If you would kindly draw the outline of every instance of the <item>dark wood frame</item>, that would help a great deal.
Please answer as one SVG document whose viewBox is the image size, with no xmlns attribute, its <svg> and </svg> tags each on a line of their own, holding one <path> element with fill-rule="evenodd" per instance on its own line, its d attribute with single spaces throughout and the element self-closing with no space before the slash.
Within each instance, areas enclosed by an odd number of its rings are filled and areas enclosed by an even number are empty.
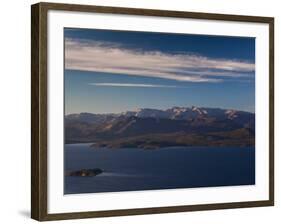
<svg viewBox="0 0 281 224">
<path fill-rule="evenodd" d="M 67 219 L 102 217 L 147 214 L 193 211 L 249 207 L 270 206 L 274 206 L 274 18 L 270 17 L 264 17 L 200 13 L 176 11 L 168 11 L 144 9 L 80 5 L 49 3 L 39 3 L 31 6 L 31 29 L 32 27 L 31 37 L 32 41 L 31 46 L 31 56 L 32 60 L 31 65 L 31 118 L 31 135 L 32 133 L 31 147 L 31 217 L 39 221 Z M 270 116 L 269 123 L 269 136 L 270 140 L 269 147 L 269 200 L 260 201 L 256 201 L 194 205 L 132 209 L 82 212 L 53 214 L 48 214 L 47 207 L 47 124 L 47 24 L 47 12 L 51 10 L 76 11 L 84 12 L 107 13 L 165 17 L 184 18 L 189 18 L 232 21 L 249 22 L 262 23 L 269 24 L 269 76 L 270 103 L 269 112 Z"/>
</svg>

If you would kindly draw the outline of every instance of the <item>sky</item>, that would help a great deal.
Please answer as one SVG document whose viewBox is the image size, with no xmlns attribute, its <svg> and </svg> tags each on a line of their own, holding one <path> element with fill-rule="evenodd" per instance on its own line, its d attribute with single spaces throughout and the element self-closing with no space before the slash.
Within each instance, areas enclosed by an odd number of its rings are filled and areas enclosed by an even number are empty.
<svg viewBox="0 0 281 224">
<path fill-rule="evenodd" d="M 184 107 L 194 106 L 232 109 L 255 112 L 255 39 L 251 37 L 235 37 L 183 34 L 105 30 L 64 28 L 65 52 L 65 114 L 86 112 L 93 113 L 117 113 L 144 108 L 167 109 L 175 106 Z"/>
</svg>

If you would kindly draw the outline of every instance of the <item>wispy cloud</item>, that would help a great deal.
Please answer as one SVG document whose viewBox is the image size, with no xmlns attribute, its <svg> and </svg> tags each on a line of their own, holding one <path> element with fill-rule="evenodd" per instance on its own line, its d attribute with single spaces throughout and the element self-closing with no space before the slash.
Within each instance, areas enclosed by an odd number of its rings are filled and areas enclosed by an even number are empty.
<svg viewBox="0 0 281 224">
<path fill-rule="evenodd" d="M 98 72 L 103 72 L 115 74 L 123 74 L 128 75 L 161 78 L 179 81 L 194 82 L 220 82 L 228 78 L 235 79 L 241 78 L 246 79 L 251 79 L 255 70 L 255 66 L 254 63 L 243 61 L 224 59 L 217 59 L 188 54 L 170 54 L 157 51 L 144 51 L 128 49 L 120 45 L 113 43 L 97 41 L 84 41 L 66 38 L 65 43 L 65 66 L 67 69 Z"/>
<path fill-rule="evenodd" d="M 152 84 L 148 84 L 132 83 L 89 83 L 87 84 L 95 86 L 110 87 L 132 87 L 149 88 L 187 88 L 185 87 L 170 85 L 164 85 Z"/>
</svg>

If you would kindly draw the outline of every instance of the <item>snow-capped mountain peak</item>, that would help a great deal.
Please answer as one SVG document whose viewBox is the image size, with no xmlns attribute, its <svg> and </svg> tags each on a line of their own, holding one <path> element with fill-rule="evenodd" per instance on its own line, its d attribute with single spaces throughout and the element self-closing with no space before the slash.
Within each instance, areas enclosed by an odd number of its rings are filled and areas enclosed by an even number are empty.
<svg viewBox="0 0 281 224">
<path fill-rule="evenodd" d="M 196 112 L 200 115 L 204 115 L 208 114 L 207 110 L 199 108 L 200 107 L 192 106 L 191 110 L 194 112 Z"/>
<path fill-rule="evenodd" d="M 232 119 L 230 120 L 237 118 L 238 117 L 237 112 L 236 110 L 226 110 L 225 113 L 227 115 L 228 119 Z"/>
<path fill-rule="evenodd" d="M 205 118 L 211 117 L 217 119 L 229 119 L 231 120 L 236 119 L 241 116 L 241 112 L 246 113 L 246 112 L 230 109 L 210 108 L 191 106 L 193 107 L 173 107 L 166 109 L 159 109 L 141 108 L 134 110 L 123 112 L 119 114 L 119 115 L 127 117 L 150 118 L 167 119 L 177 119 L 186 120 L 200 118 L 200 119 Z"/>
</svg>

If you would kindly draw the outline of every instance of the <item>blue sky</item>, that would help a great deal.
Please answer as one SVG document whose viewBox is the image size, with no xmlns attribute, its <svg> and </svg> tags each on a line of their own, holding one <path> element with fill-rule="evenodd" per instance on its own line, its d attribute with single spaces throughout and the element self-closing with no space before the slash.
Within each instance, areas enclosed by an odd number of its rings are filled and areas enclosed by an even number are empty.
<svg viewBox="0 0 281 224">
<path fill-rule="evenodd" d="M 229 108 L 254 112 L 255 108 L 255 38 L 196 35 L 142 32 L 120 31 L 112 31 L 89 29 L 77 29 L 65 28 L 65 114 L 85 112 L 100 113 L 114 113 L 141 108 L 155 108 L 164 109 L 175 106 L 189 107 L 193 106 Z"/>
</svg>

